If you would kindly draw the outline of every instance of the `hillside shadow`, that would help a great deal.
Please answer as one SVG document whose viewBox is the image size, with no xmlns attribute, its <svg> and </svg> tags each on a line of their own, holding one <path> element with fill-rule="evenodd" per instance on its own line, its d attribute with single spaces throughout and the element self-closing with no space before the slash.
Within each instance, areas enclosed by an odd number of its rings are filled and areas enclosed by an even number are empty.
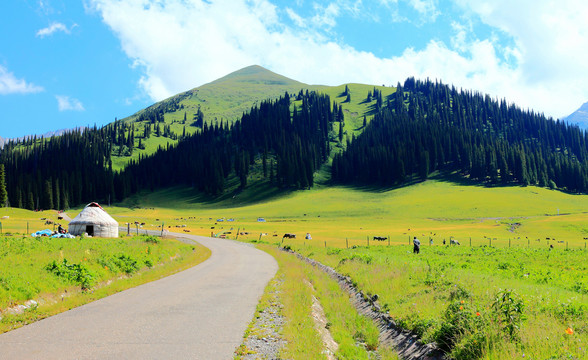
<svg viewBox="0 0 588 360">
<path fill-rule="evenodd" d="M 362 114 L 368 116 L 372 116 L 379 112 L 379 110 L 377 106 L 377 103 L 375 103 L 368 106 L 366 111 Z"/>
</svg>

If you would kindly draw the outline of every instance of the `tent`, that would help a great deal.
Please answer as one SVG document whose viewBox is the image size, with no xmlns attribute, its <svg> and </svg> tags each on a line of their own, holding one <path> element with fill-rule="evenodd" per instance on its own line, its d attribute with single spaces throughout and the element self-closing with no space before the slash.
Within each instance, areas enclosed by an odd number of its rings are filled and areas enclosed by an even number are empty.
<svg viewBox="0 0 588 360">
<path fill-rule="evenodd" d="M 118 237 L 118 223 L 97 203 L 94 202 L 87 205 L 69 224 L 69 233 L 76 236 L 86 233 L 91 236 L 110 238 Z"/>
</svg>

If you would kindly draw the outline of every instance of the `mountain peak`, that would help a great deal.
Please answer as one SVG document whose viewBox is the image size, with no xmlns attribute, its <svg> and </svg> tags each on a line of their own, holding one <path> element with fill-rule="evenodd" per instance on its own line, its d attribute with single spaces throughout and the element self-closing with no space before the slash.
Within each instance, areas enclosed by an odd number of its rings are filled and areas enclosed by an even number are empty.
<svg viewBox="0 0 588 360">
<path fill-rule="evenodd" d="M 580 108 L 570 115 L 563 120 L 565 120 L 569 123 L 578 125 L 582 128 L 588 128 L 588 102 L 585 102 Z"/>
<path fill-rule="evenodd" d="M 273 72 L 259 65 L 252 65 L 236 71 L 229 74 L 210 83 L 210 84 L 233 83 L 247 83 L 254 84 L 277 85 L 304 85 L 304 84 Z"/>
</svg>

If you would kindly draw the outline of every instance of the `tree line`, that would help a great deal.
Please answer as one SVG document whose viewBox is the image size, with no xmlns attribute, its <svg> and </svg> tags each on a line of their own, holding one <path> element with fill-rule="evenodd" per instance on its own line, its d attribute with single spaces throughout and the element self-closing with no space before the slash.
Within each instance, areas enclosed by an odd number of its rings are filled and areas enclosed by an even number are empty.
<svg viewBox="0 0 588 360">
<path fill-rule="evenodd" d="M 150 190 L 180 184 L 189 186 L 216 196 L 225 190 L 228 177 L 234 174 L 239 180 L 241 189 L 247 185 L 247 179 L 250 170 L 256 159 L 261 160 L 264 176 L 270 179 L 274 186 L 283 187 L 306 188 L 313 186 L 313 173 L 329 158 L 330 150 L 328 139 L 333 113 L 328 95 L 307 92 L 301 99 L 300 108 L 294 106 L 291 111 L 291 98 L 288 93 L 276 100 L 263 101 L 248 112 L 243 114 L 242 118 L 231 125 L 222 121 L 209 125 L 205 122 L 201 131 L 187 137 L 176 145 L 168 148 L 161 148 L 151 156 L 132 161 L 122 172 L 115 174 L 114 185 L 117 200 L 142 190 Z"/>
<path fill-rule="evenodd" d="M 103 127 L 68 132 L 58 137 L 9 142 L 0 152 L 0 163 L 5 167 L 7 202 L 10 206 L 31 209 L 67 208 L 91 201 L 110 201 L 121 200 L 141 190 L 151 190 L 172 185 L 187 185 L 216 196 L 225 190 L 228 177 L 233 175 L 239 178 L 241 188 L 246 186 L 249 172 L 256 159 L 262 162 L 264 175 L 277 187 L 310 188 L 313 184 L 313 173 L 329 158 L 330 150 L 328 138 L 334 116 L 328 96 L 307 92 L 300 96 L 300 105 L 291 107 L 291 96 L 287 93 L 277 100 L 265 101 L 254 107 L 231 126 L 227 123 L 204 124 L 200 132 L 183 136 L 177 145 L 161 147 L 151 156 L 140 156 L 121 171 L 113 171 L 111 157 L 114 151 L 132 151 L 135 136 L 134 125 L 118 121 Z M 157 134 L 158 124 L 146 122 L 145 131 L 153 125 Z M 0 182 L 0 201 L 3 194 Z"/>
<path fill-rule="evenodd" d="M 340 182 L 390 186 L 414 179 L 425 179 L 434 171 L 454 171 L 466 178 L 491 185 L 501 184 L 505 185 L 514 184 L 546 186 L 577 193 L 588 193 L 588 134 L 575 126 L 571 126 L 561 121 L 554 121 L 531 111 L 525 111 L 503 100 L 499 101 L 475 92 L 459 91 L 455 88 L 428 80 L 422 82 L 409 77 L 402 86 L 398 83 L 396 92 L 388 97 L 361 135 L 351 141 L 344 152 L 334 156 L 332 170 L 333 179 Z"/>
</svg>

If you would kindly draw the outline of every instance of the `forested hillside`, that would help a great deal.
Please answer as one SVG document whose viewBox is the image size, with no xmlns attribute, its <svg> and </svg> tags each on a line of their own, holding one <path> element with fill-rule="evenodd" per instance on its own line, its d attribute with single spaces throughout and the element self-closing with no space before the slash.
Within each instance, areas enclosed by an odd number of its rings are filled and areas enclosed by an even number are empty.
<svg viewBox="0 0 588 360">
<path fill-rule="evenodd" d="M 344 100 L 338 103 L 325 94 L 300 90 L 295 96 L 290 94 L 260 102 L 234 122 L 198 120 L 194 131 L 178 134 L 163 119 L 163 112 L 153 107 L 141 113 L 137 122 L 117 121 L 102 128 L 77 130 L 52 138 L 33 138 L 9 142 L 0 152 L 0 164 L 4 164 L 8 205 L 30 209 L 68 208 L 92 201 L 119 201 L 139 191 L 178 185 L 188 186 L 213 196 L 232 190 L 244 189 L 252 179 L 260 179 L 277 188 L 304 189 L 314 186 L 314 173 L 332 157 L 332 178 L 336 182 L 377 186 L 399 185 L 428 178 L 434 172 L 442 176 L 455 173 L 474 182 L 489 185 L 537 185 L 578 193 L 588 193 L 588 134 L 578 128 L 485 96 L 430 81 L 419 81 L 409 78 L 395 90 L 381 87 L 354 86 L 353 114 L 349 111 L 351 92 L 347 86 L 335 96 Z M 147 155 L 139 153 L 147 139 L 157 139 L 159 145 Z M 125 167 L 113 168 L 113 157 L 134 156 Z M 366 91 L 365 98 L 357 99 L 357 88 Z M 181 107 L 179 100 L 176 105 L 166 102 L 161 105 Z"/>
<path fill-rule="evenodd" d="M 410 178 L 418 177 L 425 180 L 435 170 L 456 171 L 466 178 L 487 184 L 515 184 L 557 187 L 572 192 L 588 192 L 588 135 L 577 127 L 536 114 L 531 111 L 524 111 L 512 104 L 495 100 L 481 94 L 463 91 L 442 84 L 408 78 L 386 101 L 362 134 L 348 144 L 346 151 L 333 157 L 333 179 L 341 182 L 380 185 L 400 184 Z"/>
<path fill-rule="evenodd" d="M 0 163 L 5 165 L 8 199 L 11 206 L 32 209 L 66 208 L 91 201 L 118 201 L 140 190 L 150 190 L 171 185 L 187 185 L 212 195 L 224 192 L 226 179 L 231 175 L 239 178 L 241 189 L 247 185 L 247 176 L 253 163 L 257 160 L 261 162 L 264 176 L 276 186 L 283 187 L 306 188 L 313 186 L 313 174 L 330 156 L 329 131 L 336 116 L 337 107 L 331 108 L 330 98 L 325 95 L 301 91 L 296 98 L 287 93 L 277 100 L 268 100 L 253 108 L 232 125 L 222 122 L 211 125 L 204 123 L 202 130 L 194 134 L 181 136 L 178 144 L 159 148 L 153 155 L 132 162 L 122 171 L 113 171 L 111 157 L 113 151 L 132 151 L 135 133 L 134 125 L 119 121 L 99 129 L 76 130 L 58 137 L 47 139 L 30 138 L 21 142 L 10 142 L 0 153 Z M 144 133 L 160 129 L 156 121 L 145 127 Z M 299 107 L 291 107 L 291 99 L 298 101 Z"/>
<path fill-rule="evenodd" d="M 115 176 L 115 189 L 117 198 L 122 199 L 131 194 L 144 189 L 152 190 L 156 188 L 181 184 L 194 187 L 209 194 L 218 195 L 225 189 L 225 182 L 229 175 L 233 174 L 239 178 L 241 189 L 247 185 L 247 176 L 256 159 L 261 161 L 264 177 L 268 178 L 276 186 L 284 187 L 307 188 L 313 186 L 313 175 L 319 166 L 328 159 L 330 151 L 328 140 L 329 130 L 335 115 L 331 109 L 330 98 L 324 95 L 307 92 L 299 95 L 301 106 L 290 111 L 291 96 L 287 94 L 277 100 L 268 100 L 254 107 L 231 126 L 222 122 L 209 126 L 205 123 L 202 131 L 187 138 L 176 146 L 159 150 L 152 156 L 134 161 L 123 171 Z"/>
</svg>

